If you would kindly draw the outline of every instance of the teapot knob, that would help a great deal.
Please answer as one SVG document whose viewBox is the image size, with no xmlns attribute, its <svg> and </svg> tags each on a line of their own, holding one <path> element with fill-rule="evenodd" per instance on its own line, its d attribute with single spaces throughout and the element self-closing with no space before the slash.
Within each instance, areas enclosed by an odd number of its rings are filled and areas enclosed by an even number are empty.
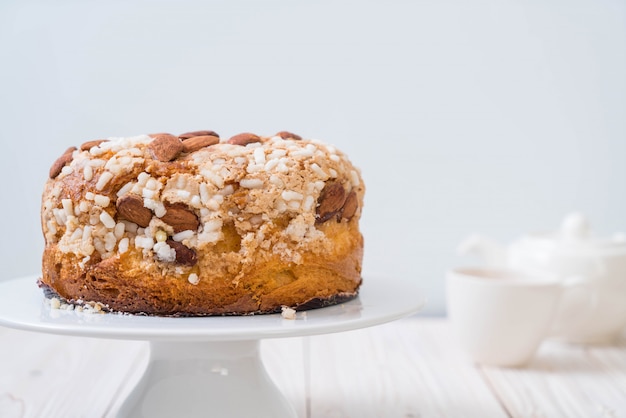
<svg viewBox="0 0 626 418">
<path fill-rule="evenodd" d="M 561 228 L 560 231 L 563 238 L 571 240 L 580 240 L 588 238 L 590 234 L 590 224 L 586 217 L 580 213 L 571 213 L 565 217 L 561 224 Z"/>
</svg>

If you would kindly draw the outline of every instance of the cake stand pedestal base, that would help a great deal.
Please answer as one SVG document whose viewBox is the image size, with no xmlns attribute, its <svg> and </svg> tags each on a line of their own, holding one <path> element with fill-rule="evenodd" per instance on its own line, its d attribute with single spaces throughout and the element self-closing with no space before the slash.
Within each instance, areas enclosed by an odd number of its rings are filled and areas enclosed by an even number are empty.
<svg viewBox="0 0 626 418">
<path fill-rule="evenodd" d="M 149 417 L 154 418 L 189 417 L 224 417 L 297 418 L 293 408 L 278 389 L 268 375 L 260 357 L 259 340 L 208 342 L 188 342 L 184 341 L 168 342 L 150 342 L 150 358 L 146 371 L 119 411 L 118 416 L 122 418 Z"/>
</svg>

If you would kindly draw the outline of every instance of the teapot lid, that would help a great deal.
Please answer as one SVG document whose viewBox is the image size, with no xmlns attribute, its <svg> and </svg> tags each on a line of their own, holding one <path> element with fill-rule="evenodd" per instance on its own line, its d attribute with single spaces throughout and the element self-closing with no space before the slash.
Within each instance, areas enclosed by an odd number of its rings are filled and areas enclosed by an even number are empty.
<svg viewBox="0 0 626 418">
<path fill-rule="evenodd" d="M 586 217 L 580 213 L 576 212 L 567 215 L 561 223 L 560 227 L 557 231 L 549 233 L 539 233 L 527 235 L 522 241 L 525 245 L 529 245 L 541 247 L 545 249 L 550 248 L 555 248 L 571 250 L 598 250 L 605 249 L 609 250 L 626 251 L 626 235 L 622 233 L 615 234 L 610 238 L 604 238 L 592 236 L 590 223 Z"/>
</svg>

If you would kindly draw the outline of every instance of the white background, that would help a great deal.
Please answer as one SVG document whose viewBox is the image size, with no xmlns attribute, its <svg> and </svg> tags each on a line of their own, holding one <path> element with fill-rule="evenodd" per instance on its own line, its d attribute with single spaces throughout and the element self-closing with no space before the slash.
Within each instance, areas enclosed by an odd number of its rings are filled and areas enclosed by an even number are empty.
<svg viewBox="0 0 626 418">
<path fill-rule="evenodd" d="M 2 179 L 0 261 L 2 279 L 39 272 L 42 243 L 39 220 L 40 193 L 51 163 L 69 146 L 102 137 L 166 131 L 176 133 L 198 129 L 212 129 L 227 137 L 245 130 L 265 134 L 288 130 L 337 145 L 361 168 L 368 188 L 362 226 L 366 240 L 365 271 L 412 278 L 420 283 L 429 301 L 428 314 L 444 313 L 443 273 L 451 266 L 474 261 L 457 258 L 454 248 L 462 238 L 476 230 L 507 242 L 525 231 L 555 228 L 564 214 L 575 209 L 588 214 L 597 232 L 606 235 L 626 227 L 626 5 L 620 0 L 526 1 L 501 0 L 343 1 L 32 1 L 0 0 L 0 175 Z"/>
</svg>

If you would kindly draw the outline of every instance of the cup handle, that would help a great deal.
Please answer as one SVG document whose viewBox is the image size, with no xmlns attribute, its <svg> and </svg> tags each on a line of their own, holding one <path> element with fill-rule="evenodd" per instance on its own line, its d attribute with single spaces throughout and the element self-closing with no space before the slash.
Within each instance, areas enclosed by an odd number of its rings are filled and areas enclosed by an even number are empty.
<svg viewBox="0 0 626 418">
<path fill-rule="evenodd" d="M 587 278 L 579 276 L 571 276 L 564 279 L 561 284 L 562 288 L 562 292 L 559 301 L 555 317 L 550 334 L 552 336 L 559 336 L 566 333 L 573 327 L 578 325 L 579 323 L 584 322 L 591 317 L 591 315 L 598 305 L 598 298 L 597 293 L 590 284 Z M 571 320 L 567 321 L 567 325 L 560 324 L 555 320 L 560 317 L 560 313 L 563 309 L 563 302 L 566 294 L 574 291 L 584 291 L 587 297 L 583 309 L 578 310 L 577 314 L 570 318 Z"/>
</svg>

